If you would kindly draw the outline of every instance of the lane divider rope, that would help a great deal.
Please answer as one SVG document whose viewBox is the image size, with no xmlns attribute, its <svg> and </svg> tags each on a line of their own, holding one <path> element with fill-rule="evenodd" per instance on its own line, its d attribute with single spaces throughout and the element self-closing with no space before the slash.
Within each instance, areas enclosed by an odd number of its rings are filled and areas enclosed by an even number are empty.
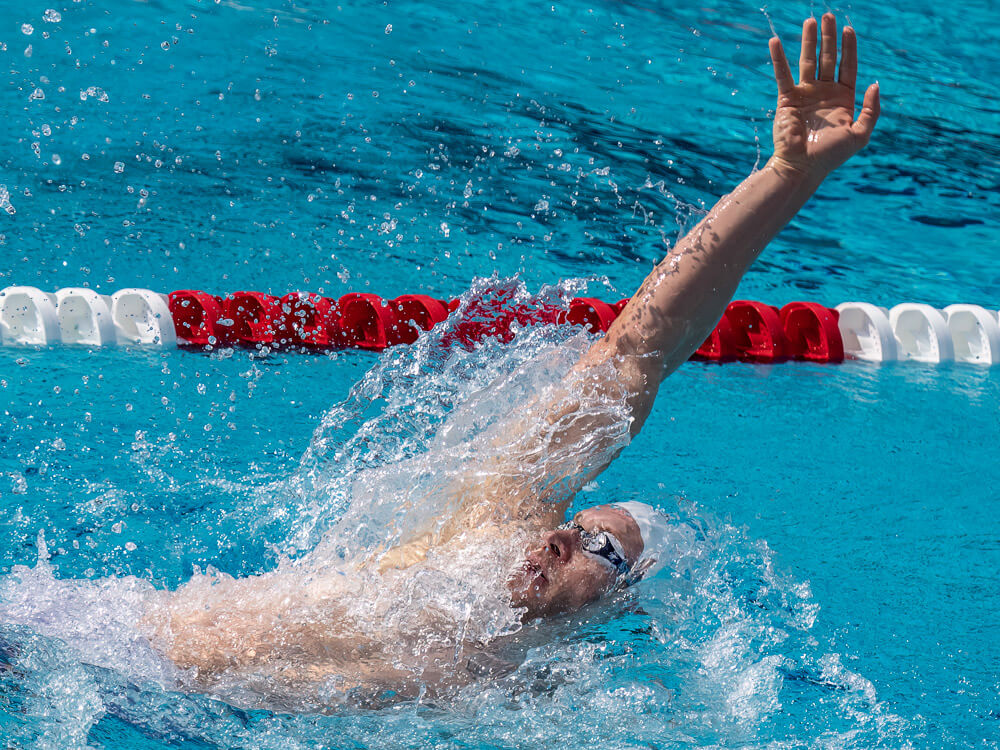
<svg viewBox="0 0 1000 750">
<path fill-rule="evenodd" d="M 11 286 L 0 290 L 0 343 L 6 346 L 63 344 L 96 347 L 119 345 L 214 347 L 241 346 L 278 348 L 337 349 L 356 348 L 379 351 L 391 346 L 413 343 L 420 334 L 445 320 L 460 307 L 460 300 L 445 301 L 418 294 L 403 295 L 389 301 L 370 293 L 350 293 L 336 299 L 306 292 L 292 292 L 280 297 L 260 292 L 240 291 L 221 297 L 198 290 L 177 290 L 166 295 L 142 288 L 124 288 L 107 297 L 87 288 L 63 288 L 52 294 L 28 286 Z M 954 304 L 940 310 L 922 303 L 902 303 L 890 309 L 865 302 L 846 302 L 831 308 L 811 302 L 792 302 L 779 309 L 759 301 L 737 300 L 729 304 L 721 320 L 691 359 L 718 362 L 736 361 L 773 362 L 796 360 L 819 362 L 907 360 L 928 363 L 955 361 L 985 365 L 1000 364 L 1000 313 L 976 305 Z M 573 298 L 567 309 L 553 305 L 506 306 L 501 299 L 471 300 L 448 334 L 450 340 L 467 346 L 489 335 L 510 340 L 512 324 L 581 324 L 596 333 L 606 331 L 630 300 L 609 303 L 595 298 Z"/>
</svg>

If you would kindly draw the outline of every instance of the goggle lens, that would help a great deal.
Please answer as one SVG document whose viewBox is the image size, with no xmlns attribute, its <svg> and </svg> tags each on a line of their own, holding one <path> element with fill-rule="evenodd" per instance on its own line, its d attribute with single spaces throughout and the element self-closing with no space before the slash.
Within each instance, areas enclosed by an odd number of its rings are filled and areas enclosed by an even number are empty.
<svg viewBox="0 0 1000 750">
<path fill-rule="evenodd" d="M 597 556 L 614 567 L 620 575 L 625 575 L 629 572 L 630 568 L 625 558 L 624 551 L 619 541 L 612 535 L 606 531 L 590 532 L 575 522 L 561 524 L 558 529 L 574 530 L 579 532 L 581 539 L 581 546 L 584 552 Z"/>
</svg>

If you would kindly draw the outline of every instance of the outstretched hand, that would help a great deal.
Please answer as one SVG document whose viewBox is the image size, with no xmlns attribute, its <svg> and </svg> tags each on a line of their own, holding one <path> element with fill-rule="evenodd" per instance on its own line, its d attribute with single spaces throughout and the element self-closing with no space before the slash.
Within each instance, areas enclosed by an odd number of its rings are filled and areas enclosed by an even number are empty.
<svg viewBox="0 0 1000 750">
<path fill-rule="evenodd" d="M 839 74 L 837 70 L 837 32 L 835 16 L 829 13 L 822 17 L 822 40 L 817 71 L 817 21 L 812 17 L 803 23 L 798 85 L 794 81 L 780 41 L 775 35 L 769 44 L 778 90 L 778 96 L 773 128 L 774 152 L 772 159 L 777 165 L 797 171 L 809 178 L 820 181 L 867 144 L 880 114 L 879 90 L 877 82 L 866 89 L 860 114 L 855 121 L 855 86 L 857 70 L 857 38 L 851 26 L 844 28 Z"/>
</svg>

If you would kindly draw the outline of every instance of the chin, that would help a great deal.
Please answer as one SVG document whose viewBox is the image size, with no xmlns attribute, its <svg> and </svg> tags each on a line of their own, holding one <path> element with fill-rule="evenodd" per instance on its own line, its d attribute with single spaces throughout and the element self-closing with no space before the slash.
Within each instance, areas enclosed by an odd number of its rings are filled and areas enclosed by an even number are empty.
<svg viewBox="0 0 1000 750">
<path fill-rule="evenodd" d="M 540 617 L 544 614 L 544 608 L 537 598 L 526 592 L 522 591 L 512 591 L 511 600 L 512 608 L 524 610 L 521 620 L 526 621 Z"/>
<path fill-rule="evenodd" d="M 509 576 L 506 584 L 511 596 L 512 606 L 525 609 L 528 617 L 540 616 L 545 608 L 545 604 L 540 596 L 540 590 L 545 581 L 525 566 L 518 566 Z"/>
</svg>

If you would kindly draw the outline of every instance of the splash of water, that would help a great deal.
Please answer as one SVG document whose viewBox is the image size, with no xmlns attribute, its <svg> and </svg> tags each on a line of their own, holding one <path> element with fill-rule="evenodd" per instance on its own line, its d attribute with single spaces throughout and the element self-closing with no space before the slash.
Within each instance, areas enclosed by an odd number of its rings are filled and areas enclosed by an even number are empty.
<svg viewBox="0 0 1000 750">
<path fill-rule="evenodd" d="M 472 541 L 463 530 L 451 545 L 429 552 L 421 564 L 380 574 L 375 567 L 382 552 L 418 533 L 440 533 L 456 510 L 484 492 L 504 502 L 504 494 L 571 498 L 592 464 L 627 443 L 630 418 L 622 394 L 586 395 L 566 378 L 593 339 L 582 331 L 517 320 L 524 308 L 565 310 L 578 285 L 570 282 L 531 296 L 519 281 L 494 278 L 479 281 L 463 298 L 459 312 L 412 347 L 388 351 L 352 390 L 348 398 L 326 413 L 298 470 L 285 482 L 265 489 L 282 504 L 295 503 L 297 521 L 284 545 L 287 554 L 277 568 L 245 581 L 212 570 L 198 571 L 174 596 L 159 596 L 140 581 L 65 582 L 82 609 L 107 595 L 107 615 L 82 617 L 79 629 L 49 619 L 52 608 L 37 600 L 36 613 L 19 620 L 76 643 L 103 666 L 151 675 L 148 665 L 132 665 L 99 653 L 103 635 L 93 627 L 133 632 L 128 643 L 147 635 L 181 667 L 180 686 L 211 691 L 241 705 L 309 705 L 338 700 L 355 689 L 377 685 L 401 694 L 400 684 L 412 683 L 416 692 L 439 680 L 431 675 L 455 670 L 470 646 L 483 647 L 520 629 L 520 618 L 503 583 L 528 540 L 521 531 Z M 27 610 L 36 590 L 60 588 L 42 556 L 36 569 L 19 571 L 7 617 Z M 460 327 L 512 316 L 510 331 L 472 347 L 461 345 Z M 352 657 L 326 659 L 331 638 Z M 322 632 L 308 642 L 325 643 L 321 654 L 308 650 L 303 632 Z M 107 619 L 127 602 L 131 616 L 126 622 Z M 226 654 L 225 663 L 211 667 L 211 648 Z M 280 623 L 257 613 L 281 611 Z M 342 680 L 344 671 L 361 674 L 354 682 Z M 366 678 L 360 663 L 377 664 Z M 156 463 L 147 456 L 148 470 L 159 476 Z M 163 668 L 156 679 L 174 678 Z M 583 437 L 564 439 L 570 431 Z"/>
<path fill-rule="evenodd" d="M 260 488 L 262 517 L 281 507 L 298 519 L 280 545 L 286 554 L 276 569 L 260 572 L 268 587 L 255 591 L 217 570 L 198 571 L 183 587 L 190 611 L 229 589 L 231 612 L 267 596 L 273 602 L 316 594 L 301 607 L 284 610 L 306 625 L 339 624 L 370 635 L 371 648 L 351 668 L 393 669 L 394 691 L 374 679 L 368 691 L 342 676 L 344 663 L 303 651 L 276 662 L 247 662 L 200 675 L 173 663 L 149 643 L 149 612 L 171 611 L 169 596 L 142 579 L 58 580 L 41 541 L 37 566 L 16 568 L 0 582 L 0 659 L 10 665 L 5 678 L 25 700 L 32 733 L 49 726 L 64 746 L 81 746 L 93 727 L 110 722 L 159 737 L 180 737 L 227 746 L 306 746 L 332 730 L 368 747 L 397 746 L 400 736 L 432 745 L 442 726 L 459 726 L 473 716 L 483 743 L 506 745 L 557 741 L 566 734 L 616 737 L 622 744 L 676 742 L 751 744 L 776 733 L 806 737 L 819 726 L 832 744 L 861 747 L 904 739 L 909 727 L 880 704 L 870 682 L 845 667 L 841 656 L 812 635 L 818 609 L 807 586 L 776 572 L 769 548 L 684 501 L 658 499 L 675 517 L 669 563 L 655 577 L 596 606 L 559 620 L 523 626 L 504 589 L 505 575 L 523 540 L 467 548 L 462 556 L 433 552 L 423 564 L 381 575 L 362 563 L 454 507 L 448 484 L 468 466 L 510 446 L 497 436 L 530 398 L 561 383 L 591 339 L 577 330 L 515 324 L 512 343 L 489 339 L 471 351 L 456 344 L 449 326 L 424 337 L 414 347 L 386 352 L 347 397 L 326 413 L 298 467 L 288 479 Z M 517 281 L 495 279 L 478 282 L 452 326 L 483 313 L 473 302 L 494 295 L 512 308 L 530 298 Z M 616 418 L 608 423 L 610 445 L 627 433 L 628 416 L 615 401 L 583 407 Z M 298 711 L 334 710 L 329 722 L 270 713 L 243 714 L 231 705 Z M 467 668 L 469 657 L 489 643 L 506 667 L 474 673 Z M 549 446 L 544 467 L 579 466 L 579 457 Z M 441 672 L 463 672 L 466 680 L 443 692 L 430 689 Z M 559 307 L 578 289 L 569 284 L 542 293 L 543 301 Z M 60 705 L 79 706 L 71 723 L 55 709 Z M 368 714 L 348 706 L 392 704 Z M 574 727 L 565 727 L 560 715 L 574 715 Z M 260 519 L 247 518 L 248 535 Z"/>
</svg>

